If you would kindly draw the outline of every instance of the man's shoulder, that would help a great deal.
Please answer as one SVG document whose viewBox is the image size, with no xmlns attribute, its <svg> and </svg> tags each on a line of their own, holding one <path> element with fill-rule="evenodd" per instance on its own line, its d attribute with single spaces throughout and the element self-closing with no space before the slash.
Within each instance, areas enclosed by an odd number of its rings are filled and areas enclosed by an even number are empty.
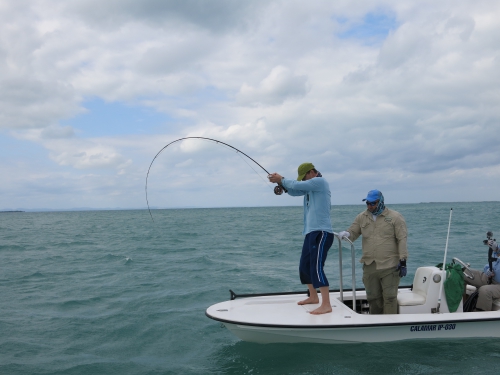
<svg viewBox="0 0 500 375">
<path fill-rule="evenodd" d="M 402 214 L 401 214 L 397 211 L 390 209 L 386 207 L 386 208 L 383 213 L 384 216 L 389 216 L 395 218 L 395 219 L 405 221 L 405 220 Z"/>
<path fill-rule="evenodd" d="M 361 212 L 356 216 L 355 220 L 361 219 L 365 217 L 369 217 L 368 216 L 369 211 L 365 210 Z"/>
<path fill-rule="evenodd" d="M 322 176 L 320 177 L 314 177 L 312 180 L 317 183 L 321 184 L 325 184 L 328 185 L 328 184 L 327 180 L 323 177 Z"/>
<path fill-rule="evenodd" d="M 323 187 L 323 189 L 328 190 L 329 190 L 329 184 L 327 180 L 323 177 L 316 177 L 310 180 L 313 183 L 317 186 L 319 186 Z"/>
</svg>

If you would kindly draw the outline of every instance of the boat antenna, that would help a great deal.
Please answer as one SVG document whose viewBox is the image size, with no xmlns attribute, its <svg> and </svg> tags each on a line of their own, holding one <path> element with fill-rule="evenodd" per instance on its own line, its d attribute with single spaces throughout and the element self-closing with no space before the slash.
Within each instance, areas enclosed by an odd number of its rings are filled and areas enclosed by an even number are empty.
<svg viewBox="0 0 500 375">
<path fill-rule="evenodd" d="M 436 314 L 440 312 L 440 308 L 442 292 L 444 287 L 444 282 L 446 278 L 446 268 L 445 270 L 446 264 L 446 259 L 447 255 L 448 243 L 450 231 L 452 215 L 453 210 L 451 207 L 450 212 L 448 231 L 446 241 L 444 257 L 443 263 L 442 267 L 443 275 L 441 279 L 441 286 L 439 291 L 438 302 L 436 310 Z"/>
<path fill-rule="evenodd" d="M 148 177 L 152 166 L 155 160 L 160 154 L 161 152 L 174 143 L 188 139 L 201 139 L 211 141 L 228 147 L 235 150 L 242 155 L 249 159 L 257 165 L 269 175 L 270 174 L 265 168 L 252 158 L 248 155 L 240 150 L 224 142 L 214 139 L 205 137 L 193 136 L 191 137 L 185 137 L 177 139 L 171 142 L 166 145 L 156 154 L 151 163 L 148 169 L 146 180 L 145 191 L 146 195 L 146 199 L 148 210 L 153 221 L 154 221 L 149 204 L 148 197 L 147 189 Z M 275 194 L 277 195 L 281 195 L 284 189 L 277 185 L 274 190 Z"/>
</svg>

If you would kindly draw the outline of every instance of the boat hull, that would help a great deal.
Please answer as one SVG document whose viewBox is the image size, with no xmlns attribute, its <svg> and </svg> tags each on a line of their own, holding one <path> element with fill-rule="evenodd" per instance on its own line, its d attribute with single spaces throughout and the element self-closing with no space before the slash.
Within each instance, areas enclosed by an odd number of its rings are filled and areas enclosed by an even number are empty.
<svg viewBox="0 0 500 375">
<path fill-rule="evenodd" d="M 244 341 L 264 344 L 277 343 L 307 343 L 330 344 L 344 344 L 390 342 L 408 340 L 452 339 L 471 338 L 500 337 L 500 321 L 487 322 L 481 321 L 473 321 L 471 322 L 424 324 L 414 324 L 391 326 L 351 327 L 325 328 L 287 328 L 251 326 L 229 323 L 223 323 L 234 335 Z"/>
</svg>

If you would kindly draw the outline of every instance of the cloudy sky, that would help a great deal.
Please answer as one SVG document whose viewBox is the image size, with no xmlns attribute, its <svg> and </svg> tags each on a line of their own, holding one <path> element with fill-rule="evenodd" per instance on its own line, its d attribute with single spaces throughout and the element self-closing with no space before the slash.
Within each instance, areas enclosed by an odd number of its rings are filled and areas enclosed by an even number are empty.
<svg viewBox="0 0 500 375">
<path fill-rule="evenodd" d="M 268 171 L 295 178 L 298 164 L 311 160 L 330 182 L 333 205 L 359 203 L 369 189 L 382 189 L 387 203 L 397 203 L 499 200 L 500 179 L 500 4 L 497 0 L 458 0 L 426 1 L 374 0 L 370 1 L 220 0 L 0 0 L 0 209 L 146 208 L 145 179 L 153 157 L 168 143 L 183 137 L 209 137 L 228 143 L 252 157 Z M 274 195 L 263 169 L 232 149 L 204 140 L 187 140 L 169 145 L 154 161 L 148 177 L 148 200 L 152 207 L 200 207 L 294 205 L 302 203 L 296 198 Z"/>
</svg>

